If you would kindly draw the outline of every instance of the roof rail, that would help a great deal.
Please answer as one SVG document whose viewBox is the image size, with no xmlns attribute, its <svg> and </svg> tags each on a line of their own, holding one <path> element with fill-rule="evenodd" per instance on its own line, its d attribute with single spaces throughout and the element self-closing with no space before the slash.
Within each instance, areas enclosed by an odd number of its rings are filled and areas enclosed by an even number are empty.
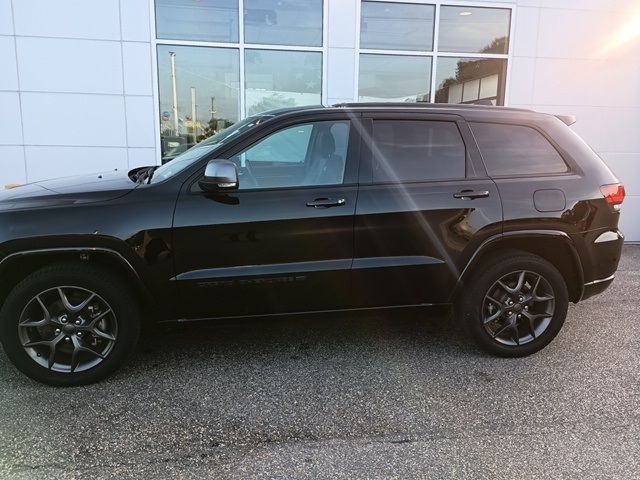
<svg viewBox="0 0 640 480">
<path fill-rule="evenodd" d="M 577 121 L 576 117 L 572 115 L 555 115 L 555 117 L 562 121 L 564 123 L 568 126 L 570 126 L 576 123 Z"/>
<path fill-rule="evenodd" d="M 457 109 L 502 110 L 529 112 L 532 110 L 517 108 L 480 104 L 456 104 L 438 103 L 416 102 L 347 102 L 332 105 L 332 107 L 341 108 L 412 108 L 435 109 Z"/>
</svg>

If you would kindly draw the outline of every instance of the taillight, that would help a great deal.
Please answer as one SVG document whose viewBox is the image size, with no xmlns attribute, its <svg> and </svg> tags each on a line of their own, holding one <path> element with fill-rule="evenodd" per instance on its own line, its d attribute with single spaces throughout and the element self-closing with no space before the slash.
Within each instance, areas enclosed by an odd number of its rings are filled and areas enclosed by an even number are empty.
<svg viewBox="0 0 640 480">
<path fill-rule="evenodd" d="M 623 203 L 625 196 L 625 191 L 624 186 L 620 183 L 616 184 L 602 185 L 600 189 L 606 201 L 609 205 L 615 207 L 619 207 Z"/>
</svg>

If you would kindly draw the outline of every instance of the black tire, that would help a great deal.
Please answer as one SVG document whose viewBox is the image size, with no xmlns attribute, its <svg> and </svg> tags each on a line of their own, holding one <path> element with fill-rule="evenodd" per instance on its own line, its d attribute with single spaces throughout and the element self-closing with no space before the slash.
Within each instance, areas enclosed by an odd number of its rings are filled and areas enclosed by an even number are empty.
<svg viewBox="0 0 640 480">
<path fill-rule="evenodd" d="M 105 378 L 118 368 L 134 350 L 140 333 L 140 309 L 137 301 L 126 284 L 118 276 L 103 268 L 85 263 L 61 263 L 45 267 L 36 271 L 17 284 L 7 297 L 0 311 L 0 340 L 8 357 L 19 370 L 36 381 L 55 386 L 72 386 L 92 383 Z M 104 350 L 99 352 L 104 358 L 97 354 L 94 367 L 89 359 L 85 370 L 73 371 L 80 362 L 70 361 L 69 371 L 62 371 L 65 362 L 50 365 L 46 351 L 51 351 L 50 347 L 40 345 L 36 348 L 23 347 L 24 335 L 31 335 L 34 327 L 18 327 L 24 312 L 33 307 L 35 301 L 41 297 L 55 295 L 58 287 L 63 287 L 63 291 L 94 293 L 95 302 L 102 302 L 104 312 L 110 310 L 106 317 L 111 328 L 115 328 L 116 335 L 106 340 L 91 333 L 97 329 L 79 332 L 80 337 L 68 339 L 78 334 L 74 332 L 62 339 L 71 346 L 63 347 L 74 352 L 76 344 L 91 347 L 87 342 L 90 338 L 94 345 L 107 345 Z M 85 322 L 90 327 L 94 307 L 88 303 L 89 314 L 86 310 L 77 312 L 79 322 Z M 57 337 L 66 335 L 65 330 L 60 331 L 59 327 L 81 330 L 81 327 L 65 326 L 49 322 L 47 328 L 56 328 Z M 79 348 L 78 359 L 95 356 Z M 48 367 L 39 363 L 45 355 L 47 359 Z M 64 349 L 53 356 L 60 355 L 65 355 Z M 50 314 L 58 323 L 59 316 Z M 40 329 L 32 335 L 40 336 Z M 64 341 L 58 341 L 56 345 L 64 345 Z M 42 347 L 48 349 L 41 354 Z M 43 307 L 41 311 L 51 310 Z"/>
<path fill-rule="evenodd" d="M 458 318 L 468 333 L 481 349 L 498 356 L 507 357 L 520 357 L 532 354 L 542 349 L 554 339 L 560 330 L 565 320 L 568 307 L 568 293 L 564 278 L 552 264 L 542 258 L 525 252 L 511 250 L 493 255 L 482 262 L 466 282 L 456 306 Z M 527 291 L 527 286 L 535 282 L 536 275 L 541 276 L 544 282 L 544 287 L 548 292 L 540 296 L 532 295 L 531 303 L 519 302 L 519 298 L 529 299 L 527 295 L 512 294 L 500 286 L 497 282 L 503 279 L 513 279 L 513 283 L 506 283 L 510 287 L 517 288 L 521 273 L 525 271 L 523 290 Z M 549 300 L 541 307 L 542 302 L 534 303 L 533 298 L 547 298 L 552 296 L 553 300 Z M 545 322 L 538 324 L 538 329 L 545 328 L 536 334 L 536 324 L 529 322 L 529 318 L 539 316 L 534 322 Z M 502 292 L 500 303 L 493 301 L 496 292 Z M 485 325 L 485 321 L 497 315 L 496 319 Z M 512 308 L 507 302 L 516 300 Z M 502 331 L 501 336 L 496 337 L 492 335 Z M 553 301 L 553 309 L 547 306 Z M 517 306 L 516 311 L 510 309 Z M 527 312 L 523 311 L 526 304 Z"/>
</svg>

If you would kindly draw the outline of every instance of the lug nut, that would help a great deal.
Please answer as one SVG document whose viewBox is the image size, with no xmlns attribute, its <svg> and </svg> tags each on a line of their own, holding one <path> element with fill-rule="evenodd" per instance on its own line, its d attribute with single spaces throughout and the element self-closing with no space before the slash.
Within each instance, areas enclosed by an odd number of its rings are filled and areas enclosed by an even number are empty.
<svg viewBox="0 0 640 480">
<path fill-rule="evenodd" d="M 77 335 L 78 337 L 82 337 L 82 332 L 78 332 Z"/>
<path fill-rule="evenodd" d="M 80 325 L 82 323 L 81 320 L 78 319 L 74 321 L 75 325 Z"/>
<path fill-rule="evenodd" d="M 520 296 L 519 299 L 519 301 L 523 301 L 524 299 L 524 297 Z"/>
<path fill-rule="evenodd" d="M 511 310 L 510 312 L 509 310 L 508 315 L 511 316 L 513 312 Z"/>
<path fill-rule="evenodd" d="M 70 341 L 70 337 L 66 336 L 68 337 L 65 337 L 65 341 Z"/>
<path fill-rule="evenodd" d="M 56 329 L 55 330 L 55 334 L 60 334 L 61 332 L 62 331 L 58 328 Z"/>
<path fill-rule="evenodd" d="M 67 317 L 68 316 L 64 315 L 60 317 L 60 321 L 63 323 L 66 323 L 67 321 Z"/>
<path fill-rule="evenodd" d="M 525 305 L 524 310 L 528 311 L 529 307 L 527 305 L 526 307 Z"/>
</svg>

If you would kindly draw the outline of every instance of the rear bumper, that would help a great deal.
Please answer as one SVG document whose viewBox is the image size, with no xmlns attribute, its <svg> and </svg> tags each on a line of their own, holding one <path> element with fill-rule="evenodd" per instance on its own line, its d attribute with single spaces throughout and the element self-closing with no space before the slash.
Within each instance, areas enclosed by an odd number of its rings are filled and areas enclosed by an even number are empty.
<svg viewBox="0 0 640 480">
<path fill-rule="evenodd" d="M 581 300 L 584 300 L 591 297 L 603 292 L 610 286 L 614 279 L 615 275 L 610 276 L 602 279 L 598 279 L 584 284 Z"/>
<path fill-rule="evenodd" d="M 580 300 L 584 300 L 600 293 L 607 289 L 614 279 L 615 275 L 621 255 L 624 241 L 624 235 L 617 229 L 615 230 L 602 230 L 591 232 L 586 236 L 584 245 L 587 255 L 583 257 L 583 267 L 588 261 L 588 268 L 583 268 L 585 269 L 583 292 Z"/>
</svg>

